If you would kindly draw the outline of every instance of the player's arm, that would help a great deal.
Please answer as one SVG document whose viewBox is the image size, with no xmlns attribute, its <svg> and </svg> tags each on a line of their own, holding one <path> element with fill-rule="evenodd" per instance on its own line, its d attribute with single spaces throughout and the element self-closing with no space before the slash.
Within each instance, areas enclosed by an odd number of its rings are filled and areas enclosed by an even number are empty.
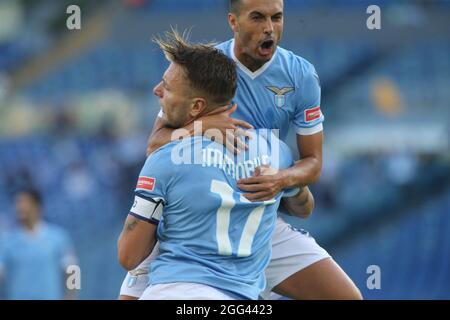
<svg viewBox="0 0 450 320">
<path fill-rule="evenodd" d="M 296 110 L 293 121 L 297 132 L 297 144 L 300 156 L 300 160 L 288 169 L 281 170 L 276 174 L 272 176 L 268 176 L 252 177 L 238 181 L 239 188 L 250 193 L 244 196 L 252 201 L 265 201 L 271 199 L 282 190 L 297 187 L 301 187 L 312 184 L 318 181 L 320 177 L 322 168 L 323 121 L 324 117 L 320 109 L 320 95 L 321 91 L 318 77 L 312 65 L 307 65 L 308 69 L 303 77 L 298 96 L 300 101 Z"/>
<path fill-rule="evenodd" d="M 316 183 L 320 178 L 322 167 L 322 156 L 323 132 L 321 131 L 312 135 L 297 135 L 297 145 L 301 159 L 295 163 L 291 168 L 285 169 L 282 173 L 284 180 L 283 182 L 284 188 L 288 188 L 298 186 L 304 186 Z"/>
<path fill-rule="evenodd" d="M 118 241 L 118 255 L 120 264 L 128 271 L 135 269 L 142 261 L 150 255 L 156 243 L 156 233 L 157 225 L 140 219 L 130 214 L 129 214 L 126 219 L 123 229 Z"/>
<path fill-rule="evenodd" d="M 312 213 L 314 208 L 314 198 L 308 187 L 302 187 L 298 193 L 298 194 L 292 197 L 282 198 L 280 206 L 284 208 L 286 212 L 293 216 L 299 217 L 304 219 L 309 217 Z"/>
<path fill-rule="evenodd" d="M 241 127 L 250 129 L 253 127 L 246 122 L 241 120 L 231 118 L 231 115 L 237 110 L 237 105 L 233 105 L 233 107 L 229 109 L 227 106 L 219 108 L 211 112 L 196 120 L 201 123 L 201 127 L 195 127 L 193 122 L 186 125 L 183 130 L 166 127 L 163 119 L 159 116 L 156 118 L 151 135 L 148 140 L 147 147 L 147 156 L 149 155 L 162 146 L 172 141 L 180 138 L 186 136 L 205 134 L 209 130 L 215 130 L 221 133 L 221 137 L 227 138 L 222 140 L 224 144 L 228 141 L 227 146 L 234 153 L 236 144 L 237 149 L 245 148 L 245 144 L 241 142 L 241 140 L 237 138 L 239 131 L 234 135 L 226 134 L 227 130 L 235 130 Z"/>
<path fill-rule="evenodd" d="M 156 150 L 166 144 L 170 142 L 173 130 L 164 126 L 164 122 L 160 116 L 157 116 L 154 123 L 152 131 L 148 140 L 147 145 L 146 155 L 148 156 Z"/>
<path fill-rule="evenodd" d="M 135 190 L 135 197 L 118 240 L 118 258 L 121 265 L 127 270 L 133 270 L 150 255 L 156 242 L 156 233 L 157 227 L 163 216 L 164 207 L 166 203 L 166 192 L 172 182 L 173 176 L 177 175 L 177 166 L 171 165 L 171 148 L 163 148 L 148 157 L 140 173 Z"/>
<path fill-rule="evenodd" d="M 322 131 L 313 135 L 307 136 L 297 136 L 297 140 L 301 158 L 289 168 L 280 170 L 275 174 L 271 175 L 255 175 L 249 178 L 238 180 L 238 186 L 241 190 L 249 192 L 243 195 L 251 201 L 266 201 L 273 198 L 283 190 L 298 187 L 302 187 L 317 182 L 320 176 L 322 165 Z"/>
<path fill-rule="evenodd" d="M 324 116 L 321 111 L 320 103 L 321 97 L 321 91 L 319 78 L 316 71 L 312 65 L 306 65 L 308 71 L 304 74 L 302 82 L 301 102 L 294 117 L 294 124 L 296 128 L 297 136 L 297 145 L 300 157 L 300 160 L 295 163 L 295 165 L 283 172 L 284 176 L 283 184 L 285 187 L 304 186 L 316 183 L 320 178 L 322 167 L 323 127 Z"/>
</svg>

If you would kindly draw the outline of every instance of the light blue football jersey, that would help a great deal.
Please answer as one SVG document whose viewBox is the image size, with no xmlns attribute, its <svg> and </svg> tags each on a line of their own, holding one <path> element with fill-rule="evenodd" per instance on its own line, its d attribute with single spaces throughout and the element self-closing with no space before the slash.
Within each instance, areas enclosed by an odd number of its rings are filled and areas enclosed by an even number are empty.
<svg viewBox="0 0 450 320">
<path fill-rule="evenodd" d="M 291 124 L 293 127 L 298 135 L 310 135 L 322 131 L 324 118 L 320 108 L 320 102 L 321 90 L 318 75 L 313 65 L 306 60 L 285 49 L 278 47 L 272 59 L 259 69 L 253 73 L 235 58 L 234 51 L 234 39 L 217 45 L 217 48 L 236 62 L 238 73 L 238 86 L 236 95 L 232 102 L 238 105 L 237 111 L 231 116 L 235 118 L 247 121 L 256 128 L 271 128 L 280 130 L 279 136 L 285 142 Z"/>
<path fill-rule="evenodd" d="M 6 298 L 13 300 L 31 300 L 64 299 L 64 287 L 63 274 L 67 266 L 75 262 L 71 241 L 69 236 L 65 230 L 51 224 L 41 223 L 37 230 L 32 234 L 21 228 L 17 228 L 10 231 L 0 239 L 0 274 L 3 270 L 4 276 L 4 281 L 6 288 Z"/>
<path fill-rule="evenodd" d="M 258 130 L 251 132 L 255 135 L 249 142 L 249 150 L 238 155 L 232 155 L 221 145 L 203 137 L 195 137 L 169 143 L 156 151 L 148 158 L 140 174 L 136 191 L 135 203 L 129 214 L 150 222 L 160 221 L 157 232 L 157 236 L 160 243 L 160 255 L 150 264 L 150 284 L 181 282 L 189 282 L 205 284 L 246 299 L 256 299 L 265 286 L 264 271 L 269 262 L 271 254 L 271 238 L 274 230 L 281 194 L 269 201 L 261 202 L 251 202 L 244 198 L 237 186 L 237 180 L 251 176 L 257 166 L 266 164 L 277 169 L 288 168 L 294 163 L 290 148 L 267 130 Z"/>
</svg>

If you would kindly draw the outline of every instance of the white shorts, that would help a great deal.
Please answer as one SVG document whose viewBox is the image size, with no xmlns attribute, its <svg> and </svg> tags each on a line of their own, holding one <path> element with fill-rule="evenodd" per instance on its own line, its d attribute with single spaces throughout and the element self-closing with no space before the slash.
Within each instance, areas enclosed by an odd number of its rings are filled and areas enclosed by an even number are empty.
<svg viewBox="0 0 450 320">
<path fill-rule="evenodd" d="M 272 238 L 272 256 L 269 264 L 265 271 L 266 279 L 266 289 L 259 295 L 264 299 L 276 299 L 281 296 L 271 293 L 272 289 L 286 279 L 292 275 L 319 261 L 330 257 L 327 251 L 320 247 L 315 240 L 309 233 L 303 230 L 297 230 L 289 224 L 285 222 L 282 218 L 278 217 L 277 220 L 274 234 Z"/>
<path fill-rule="evenodd" d="M 127 273 L 120 290 L 120 295 L 128 296 L 138 298 L 143 294 L 149 283 L 149 266 L 152 261 L 159 255 L 159 242 L 157 242 L 151 254 L 135 269 Z"/>
<path fill-rule="evenodd" d="M 147 287 L 140 298 L 140 300 L 234 300 L 234 299 L 222 292 L 212 287 L 205 285 L 196 283 L 176 282 L 175 283 L 159 284 L 151 285 Z"/>
<path fill-rule="evenodd" d="M 265 272 L 267 282 L 266 289 L 261 293 L 261 297 L 265 299 L 277 299 L 275 294 L 271 294 L 271 290 L 285 279 L 297 272 L 319 261 L 330 257 L 327 251 L 320 247 L 312 237 L 306 232 L 302 230 L 297 230 L 278 217 L 272 242 L 272 255 L 271 260 Z M 137 298 L 141 296 L 148 284 L 148 270 L 149 265 L 156 257 L 159 253 L 159 245 L 157 244 L 150 256 L 139 265 L 137 269 L 128 273 L 122 285 L 120 294 Z M 137 272 L 136 270 L 146 270 L 147 273 Z"/>
</svg>

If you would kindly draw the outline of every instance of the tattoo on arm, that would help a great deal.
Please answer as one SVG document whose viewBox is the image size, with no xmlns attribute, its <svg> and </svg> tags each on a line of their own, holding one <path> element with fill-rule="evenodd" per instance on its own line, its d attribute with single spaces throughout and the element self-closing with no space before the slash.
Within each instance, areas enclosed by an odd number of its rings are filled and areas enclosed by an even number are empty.
<svg viewBox="0 0 450 320">
<path fill-rule="evenodd" d="M 134 229 L 139 222 L 139 220 L 134 220 L 132 221 L 127 223 L 126 226 L 126 231 L 130 231 L 129 232 L 134 230 Z"/>
</svg>

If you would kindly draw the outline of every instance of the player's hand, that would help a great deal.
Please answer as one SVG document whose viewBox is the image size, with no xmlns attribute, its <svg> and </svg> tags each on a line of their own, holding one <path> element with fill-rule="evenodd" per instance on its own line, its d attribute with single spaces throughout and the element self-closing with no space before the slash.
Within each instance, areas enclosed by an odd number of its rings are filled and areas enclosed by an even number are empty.
<svg viewBox="0 0 450 320">
<path fill-rule="evenodd" d="M 284 189 L 285 176 L 283 172 L 266 166 L 261 166 L 256 168 L 254 173 L 252 177 L 244 179 L 239 180 L 237 186 L 242 190 L 250 193 L 244 194 L 244 197 L 253 202 L 262 201 L 266 201 L 272 199 L 279 193 Z"/>
<path fill-rule="evenodd" d="M 227 105 L 218 109 L 217 109 L 212 113 L 210 113 L 196 120 L 197 121 L 201 121 L 202 127 L 202 132 L 206 137 L 210 138 L 214 137 L 215 141 L 226 146 L 229 151 L 233 153 L 238 153 L 242 150 L 247 150 L 248 147 L 242 139 L 249 136 L 244 129 L 253 129 L 253 126 L 242 120 L 231 118 L 231 116 L 237 109 L 237 104 L 234 104 L 229 110 Z"/>
</svg>

